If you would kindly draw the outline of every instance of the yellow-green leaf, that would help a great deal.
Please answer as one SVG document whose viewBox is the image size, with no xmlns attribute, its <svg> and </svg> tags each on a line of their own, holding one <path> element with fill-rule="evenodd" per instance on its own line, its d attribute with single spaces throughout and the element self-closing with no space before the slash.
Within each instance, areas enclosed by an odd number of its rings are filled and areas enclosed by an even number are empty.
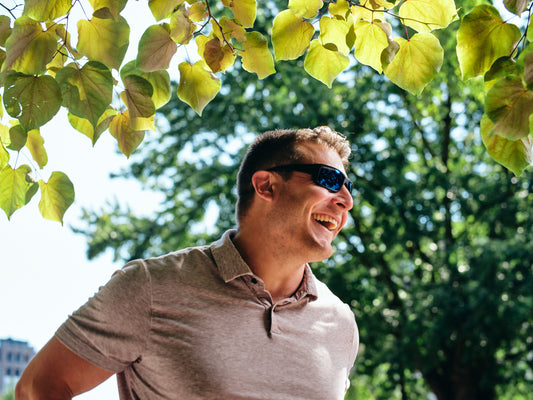
<svg viewBox="0 0 533 400">
<path fill-rule="evenodd" d="M 289 0 L 288 7 L 297 17 L 303 17 L 301 18 L 311 19 L 317 16 L 319 10 L 323 5 L 323 0 Z"/>
<path fill-rule="evenodd" d="M 333 16 L 336 16 L 341 18 L 345 20 L 347 20 L 351 12 L 350 7 L 350 2 L 349 4 L 347 0 L 336 0 L 338 1 L 329 3 L 328 8 L 329 13 Z"/>
<path fill-rule="evenodd" d="M 257 9 L 256 0 L 221 0 L 225 7 L 229 7 L 232 11 L 236 20 L 245 28 L 249 28 L 253 27 L 255 21 Z"/>
<path fill-rule="evenodd" d="M 304 67 L 307 72 L 316 79 L 319 80 L 331 88 L 332 83 L 337 76 L 349 66 L 349 58 L 340 52 L 327 49 L 316 39 L 311 42 L 309 51 L 305 59 Z"/>
<path fill-rule="evenodd" d="M 123 78 L 123 80 L 125 87 L 125 91 L 121 93 L 121 98 L 128 108 L 131 126 L 135 130 L 147 129 L 145 124 L 149 118 L 155 115 L 155 107 L 151 98 L 153 93 L 153 89 L 150 83 L 145 79 L 136 75 L 128 75 Z"/>
<path fill-rule="evenodd" d="M 57 171 L 53 171 L 47 183 L 39 179 L 39 186 L 41 193 L 41 198 L 39 204 L 39 209 L 43 217 L 50 220 L 63 223 L 63 215 L 73 202 L 75 197 L 74 186 L 68 177 L 64 173 Z"/>
<path fill-rule="evenodd" d="M 390 2 L 386 0 L 368 0 L 366 5 L 370 5 L 373 9 L 378 9 L 383 8 L 390 9 L 394 7 L 394 2 Z M 412 1 L 414 0 L 410 0 L 408 1 Z M 438 1 L 440 0 L 436 0 L 434 1 Z"/>
<path fill-rule="evenodd" d="M 262 79 L 276 72 L 275 70 L 273 58 L 268 48 L 268 44 L 266 38 L 258 32 L 250 32 L 246 34 L 246 41 L 243 43 L 244 51 L 240 52 L 242 59 L 242 66 L 246 71 L 256 73 L 259 79 Z"/>
<path fill-rule="evenodd" d="M 354 52 L 354 56 L 360 63 L 371 66 L 374 69 L 380 74 L 383 70 L 381 59 L 381 54 L 389 45 L 387 35 L 383 30 L 380 25 L 375 22 L 361 20 L 355 23 L 355 30 L 356 38 Z"/>
<path fill-rule="evenodd" d="M 139 145 L 144 140 L 145 130 L 137 131 L 132 129 L 128 110 L 123 113 L 117 114 L 112 120 L 109 126 L 109 131 L 113 137 L 117 140 L 120 151 L 129 158 L 131 154 Z"/>
<path fill-rule="evenodd" d="M 33 19 L 33 20 L 45 22 L 52 21 L 62 16 L 66 15 L 72 6 L 71 0 L 25 0 L 23 14 Z"/>
<path fill-rule="evenodd" d="M 213 37 L 205 43 L 204 50 L 202 55 L 204 60 L 211 70 L 213 72 L 217 72 L 224 71 L 233 65 L 235 60 L 235 56 L 232 50 L 226 43 L 222 43 L 217 37 Z"/>
<path fill-rule="evenodd" d="M 35 182 L 33 182 L 29 176 L 31 173 L 31 168 L 27 165 L 22 165 L 15 170 L 10 165 L 6 165 L 0 172 L 0 206 L 4 211 L 9 219 L 14 212 L 28 203 L 35 193 Z"/>
<path fill-rule="evenodd" d="M 68 115 L 68 119 L 72 127 L 89 138 L 94 145 L 104 131 L 107 130 L 112 119 L 117 113 L 116 109 L 108 108 L 104 112 L 98 121 L 96 128 L 97 129 L 93 128 L 92 124 L 86 119 L 78 117 L 70 113 Z"/>
<path fill-rule="evenodd" d="M 405 24 L 419 32 L 429 32 L 433 30 L 447 27 L 452 22 L 457 18 L 457 13 L 454 0 L 411 0 L 403 2 L 400 8 L 399 14 Z"/>
<path fill-rule="evenodd" d="M 324 15 L 320 20 L 319 24 L 320 30 L 319 40 L 322 45 L 330 48 L 334 48 L 345 55 L 349 55 L 350 49 L 347 43 L 347 37 L 353 25 L 343 19 L 331 18 Z"/>
<path fill-rule="evenodd" d="M 21 16 L 15 20 L 13 31 L 6 41 L 6 59 L 1 70 L 14 70 L 29 75 L 36 75 L 42 73 L 46 70 L 46 66 L 52 59 L 56 51 L 57 45 L 55 34 L 53 31 L 44 31 L 39 23 L 26 16 Z"/>
<path fill-rule="evenodd" d="M 168 69 L 172 58 L 177 50 L 177 46 L 170 36 L 170 29 L 168 24 L 163 24 L 159 25 L 152 25 L 146 29 L 139 42 L 137 60 L 137 67 L 142 70 L 148 72 L 166 69 Z"/>
<path fill-rule="evenodd" d="M 222 17 L 219 22 L 222 28 L 223 33 L 226 40 L 229 40 L 229 37 L 235 38 L 238 42 L 242 43 L 246 40 L 245 38 L 246 30 L 239 24 L 235 20 L 226 17 Z M 220 30 L 216 24 L 212 24 L 214 33 L 216 29 Z M 217 35 L 221 40 L 223 39 L 222 35 Z"/>
<path fill-rule="evenodd" d="M 0 140 L 3 145 L 7 148 L 11 143 L 11 141 L 9 131 L 9 127 L 4 125 L 0 123 Z"/>
<path fill-rule="evenodd" d="M 6 78 L 4 88 L 4 95 L 3 99 L 5 108 L 9 115 L 18 119 L 23 128 L 27 131 L 40 127 L 50 120 L 58 111 L 61 105 L 61 94 L 60 89 L 55 79 L 50 76 L 28 76 L 17 73 L 9 73 Z"/>
<path fill-rule="evenodd" d="M 485 101 L 485 113 L 494 124 L 493 133 L 497 134 L 511 140 L 517 140 L 525 137 L 529 135 L 529 117 L 533 112 L 533 93 L 525 88 L 521 78 L 515 75 L 511 75 L 498 80 L 487 93 Z"/>
<path fill-rule="evenodd" d="M 188 17 L 188 13 L 184 7 L 180 7 L 179 9 L 172 14 L 170 21 L 170 35 L 173 40 L 177 43 L 182 44 L 188 44 L 193 37 L 195 29 L 195 25 L 193 21 Z"/>
<path fill-rule="evenodd" d="M 206 7 L 206 3 L 205 2 L 200 0 L 193 4 L 191 6 L 189 10 L 189 18 L 193 21 L 198 23 L 202 21 L 209 16 L 209 13 Z"/>
<path fill-rule="evenodd" d="M 496 161 L 513 172 L 517 177 L 521 176 L 522 172 L 530 165 L 533 160 L 532 153 L 532 140 L 530 136 L 525 137 L 517 140 L 510 140 L 497 134 L 493 134 L 493 123 L 488 116 L 484 114 L 481 120 L 480 127 L 481 137 L 489 155 Z"/>
<path fill-rule="evenodd" d="M 182 4 L 186 0 L 149 0 L 148 4 L 151 11 L 155 19 L 158 21 L 162 19 L 168 18 L 177 7 Z"/>
<path fill-rule="evenodd" d="M 457 33 L 457 54 L 463 79 L 466 80 L 483 74 L 489 70 L 494 61 L 503 56 L 510 56 L 521 35 L 520 29 L 515 25 L 504 22 L 496 8 L 489 5 L 485 4 L 476 7 L 463 18 Z"/>
<path fill-rule="evenodd" d="M 73 63 L 58 71 L 56 78 L 60 86 L 63 97 L 63 105 L 68 108 L 71 113 L 81 118 L 84 118 L 90 121 L 95 128 L 99 119 L 102 114 L 112 101 L 113 79 L 111 72 L 106 66 L 98 62 L 90 61 L 80 69 L 78 65 Z"/>
<path fill-rule="evenodd" d="M 361 19 L 369 21 L 373 21 L 375 18 L 383 20 L 384 19 L 383 8 L 384 7 L 378 7 L 378 10 L 371 9 L 367 2 L 361 1 L 361 5 L 353 5 L 350 9 L 353 17 L 355 21 L 361 20 Z"/>
<path fill-rule="evenodd" d="M 4 48 L 7 38 L 11 35 L 12 31 L 12 27 L 11 29 L 10 24 L 11 21 L 9 17 L 5 15 L 0 15 L 0 46 Z"/>
<path fill-rule="evenodd" d="M 208 103 L 214 98 L 221 88 L 221 81 L 211 71 L 204 61 L 201 60 L 192 65 L 186 62 L 182 62 L 179 66 L 180 76 L 180 80 L 177 92 L 179 98 L 190 106 L 197 114 L 201 116 L 203 110 Z"/>
<path fill-rule="evenodd" d="M 443 50 L 437 38 L 433 35 L 429 33 L 417 33 L 409 40 L 398 37 L 393 39 L 399 45 L 399 49 L 391 62 L 384 69 L 385 75 L 395 84 L 405 90 L 415 95 L 421 93 L 425 86 L 433 79 L 440 69 L 443 61 Z"/>
<path fill-rule="evenodd" d="M 277 15 L 273 21 L 272 36 L 272 43 L 276 60 L 288 60 L 295 59 L 301 56 L 309 46 L 310 42 L 315 30 L 312 24 L 294 15 L 292 11 L 288 10 L 284 10 Z"/>
<path fill-rule="evenodd" d="M 118 18 L 119 14 L 124 8 L 128 0 L 88 0 L 96 14 L 92 14 L 101 17 L 106 16 L 106 17 L 110 16 L 114 19 Z"/>
<path fill-rule="evenodd" d="M 9 153 L 5 147 L 2 141 L 0 141 L 0 170 L 5 167 L 8 163 L 10 158 Z"/>
<path fill-rule="evenodd" d="M 44 145 L 44 140 L 40 134 L 39 129 L 35 129 L 28 132 L 28 135 L 26 145 L 30 151 L 32 157 L 37 163 L 41 169 L 47 164 L 48 160 L 47 154 Z"/>
<path fill-rule="evenodd" d="M 152 99 L 154 105 L 156 109 L 160 108 L 170 100 L 171 94 L 170 76 L 167 70 L 162 70 L 151 72 L 145 72 L 135 67 L 135 61 L 131 61 L 123 66 L 120 72 L 121 79 L 128 75 L 137 75 L 147 80 L 151 85 L 153 90 Z"/>
<path fill-rule="evenodd" d="M 130 30 L 129 26 L 124 18 L 120 16 L 116 20 L 93 17 L 90 21 L 84 20 L 78 21 L 78 42 L 77 49 L 91 60 L 100 62 L 111 68 L 119 69 L 128 47 Z"/>
</svg>

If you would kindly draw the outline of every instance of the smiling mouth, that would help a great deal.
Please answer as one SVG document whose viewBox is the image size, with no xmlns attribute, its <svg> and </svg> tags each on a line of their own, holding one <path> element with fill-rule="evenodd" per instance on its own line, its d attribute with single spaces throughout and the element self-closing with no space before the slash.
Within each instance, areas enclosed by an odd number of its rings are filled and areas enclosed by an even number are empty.
<svg viewBox="0 0 533 400">
<path fill-rule="evenodd" d="M 338 226 L 338 222 L 333 218 L 326 215 L 313 214 L 313 218 L 327 229 L 331 231 L 335 230 Z"/>
</svg>

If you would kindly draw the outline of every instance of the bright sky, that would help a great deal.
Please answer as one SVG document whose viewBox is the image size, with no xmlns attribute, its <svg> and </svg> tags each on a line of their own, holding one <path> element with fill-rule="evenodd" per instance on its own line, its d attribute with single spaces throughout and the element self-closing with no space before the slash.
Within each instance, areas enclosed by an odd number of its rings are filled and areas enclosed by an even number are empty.
<svg viewBox="0 0 533 400">
<path fill-rule="evenodd" d="M 136 182 L 109 180 L 108 175 L 128 164 L 127 157 L 116 154 L 117 144 L 109 133 L 105 132 L 93 148 L 89 139 L 74 130 L 63 113 L 41 128 L 49 161 L 39 177 L 47 181 L 52 171 L 58 170 L 67 174 L 75 186 L 76 200 L 66 213 L 64 225 L 43 219 L 38 210 L 39 194 L 35 195 L 29 205 L 15 212 L 9 222 L 4 212 L 0 210 L 0 337 L 28 341 L 37 351 L 47 342 L 66 317 L 86 301 L 123 263 L 113 263 L 110 253 L 91 262 L 87 260 L 85 238 L 72 232 L 69 225 L 78 225 L 82 207 L 99 208 L 116 197 L 124 204 L 128 198 L 135 199 L 130 205 L 136 212 L 145 213 L 158 207 L 157 198 L 149 193 L 143 193 Z M 147 25 L 155 22 L 146 15 L 151 15 L 146 2 L 130 1 L 123 14 L 131 26 L 130 46 L 124 62 L 133 59 L 132 52 L 136 51 L 138 39 Z M 114 376 L 97 388 L 76 398 L 84 400 L 119 399 Z M 17 164 L 32 163 L 25 155 L 21 155 Z"/>
</svg>

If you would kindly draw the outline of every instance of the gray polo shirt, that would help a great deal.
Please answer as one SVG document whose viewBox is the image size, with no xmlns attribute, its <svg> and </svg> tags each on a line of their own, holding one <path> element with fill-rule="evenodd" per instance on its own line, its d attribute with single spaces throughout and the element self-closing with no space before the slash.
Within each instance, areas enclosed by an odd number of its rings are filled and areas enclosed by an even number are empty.
<svg viewBox="0 0 533 400">
<path fill-rule="evenodd" d="M 56 337 L 78 355 L 101 368 L 116 372 L 121 399 L 210 399 L 329 400 L 342 399 L 348 386 L 348 374 L 354 362 L 358 346 L 358 333 L 353 314 L 325 285 L 317 280 L 307 265 L 302 283 L 292 297 L 273 303 L 260 278 L 253 274 L 230 240 L 236 231 L 227 231 L 221 239 L 210 246 L 189 248 L 157 258 L 132 261 L 114 274 L 110 281 L 69 318 L 56 332 Z"/>
</svg>

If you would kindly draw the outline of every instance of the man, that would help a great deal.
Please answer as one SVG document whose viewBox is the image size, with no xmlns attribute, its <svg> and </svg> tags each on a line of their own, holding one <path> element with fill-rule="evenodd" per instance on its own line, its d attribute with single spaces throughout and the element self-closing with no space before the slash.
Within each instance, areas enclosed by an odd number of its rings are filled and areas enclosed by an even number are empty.
<svg viewBox="0 0 533 400">
<path fill-rule="evenodd" d="M 91 389 L 116 372 L 121 399 L 205 399 L 334 400 L 343 398 L 348 387 L 348 376 L 358 350 L 358 333 L 352 311 L 313 276 L 307 263 L 327 259 L 332 253 L 332 242 L 346 221 L 353 202 L 345 169 L 351 151 L 345 137 L 324 126 L 314 129 L 270 131 L 260 136 L 250 147 L 241 166 L 238 177 L 237 231 L 230 230 L 218 241 L 209 246 L 185 249 L 158 258 L 132 261 L 114 275 L 100 291 L 66 321 L 27 367 L 16 388 L 16 399 L 66 399 Z"/>
</svg>

